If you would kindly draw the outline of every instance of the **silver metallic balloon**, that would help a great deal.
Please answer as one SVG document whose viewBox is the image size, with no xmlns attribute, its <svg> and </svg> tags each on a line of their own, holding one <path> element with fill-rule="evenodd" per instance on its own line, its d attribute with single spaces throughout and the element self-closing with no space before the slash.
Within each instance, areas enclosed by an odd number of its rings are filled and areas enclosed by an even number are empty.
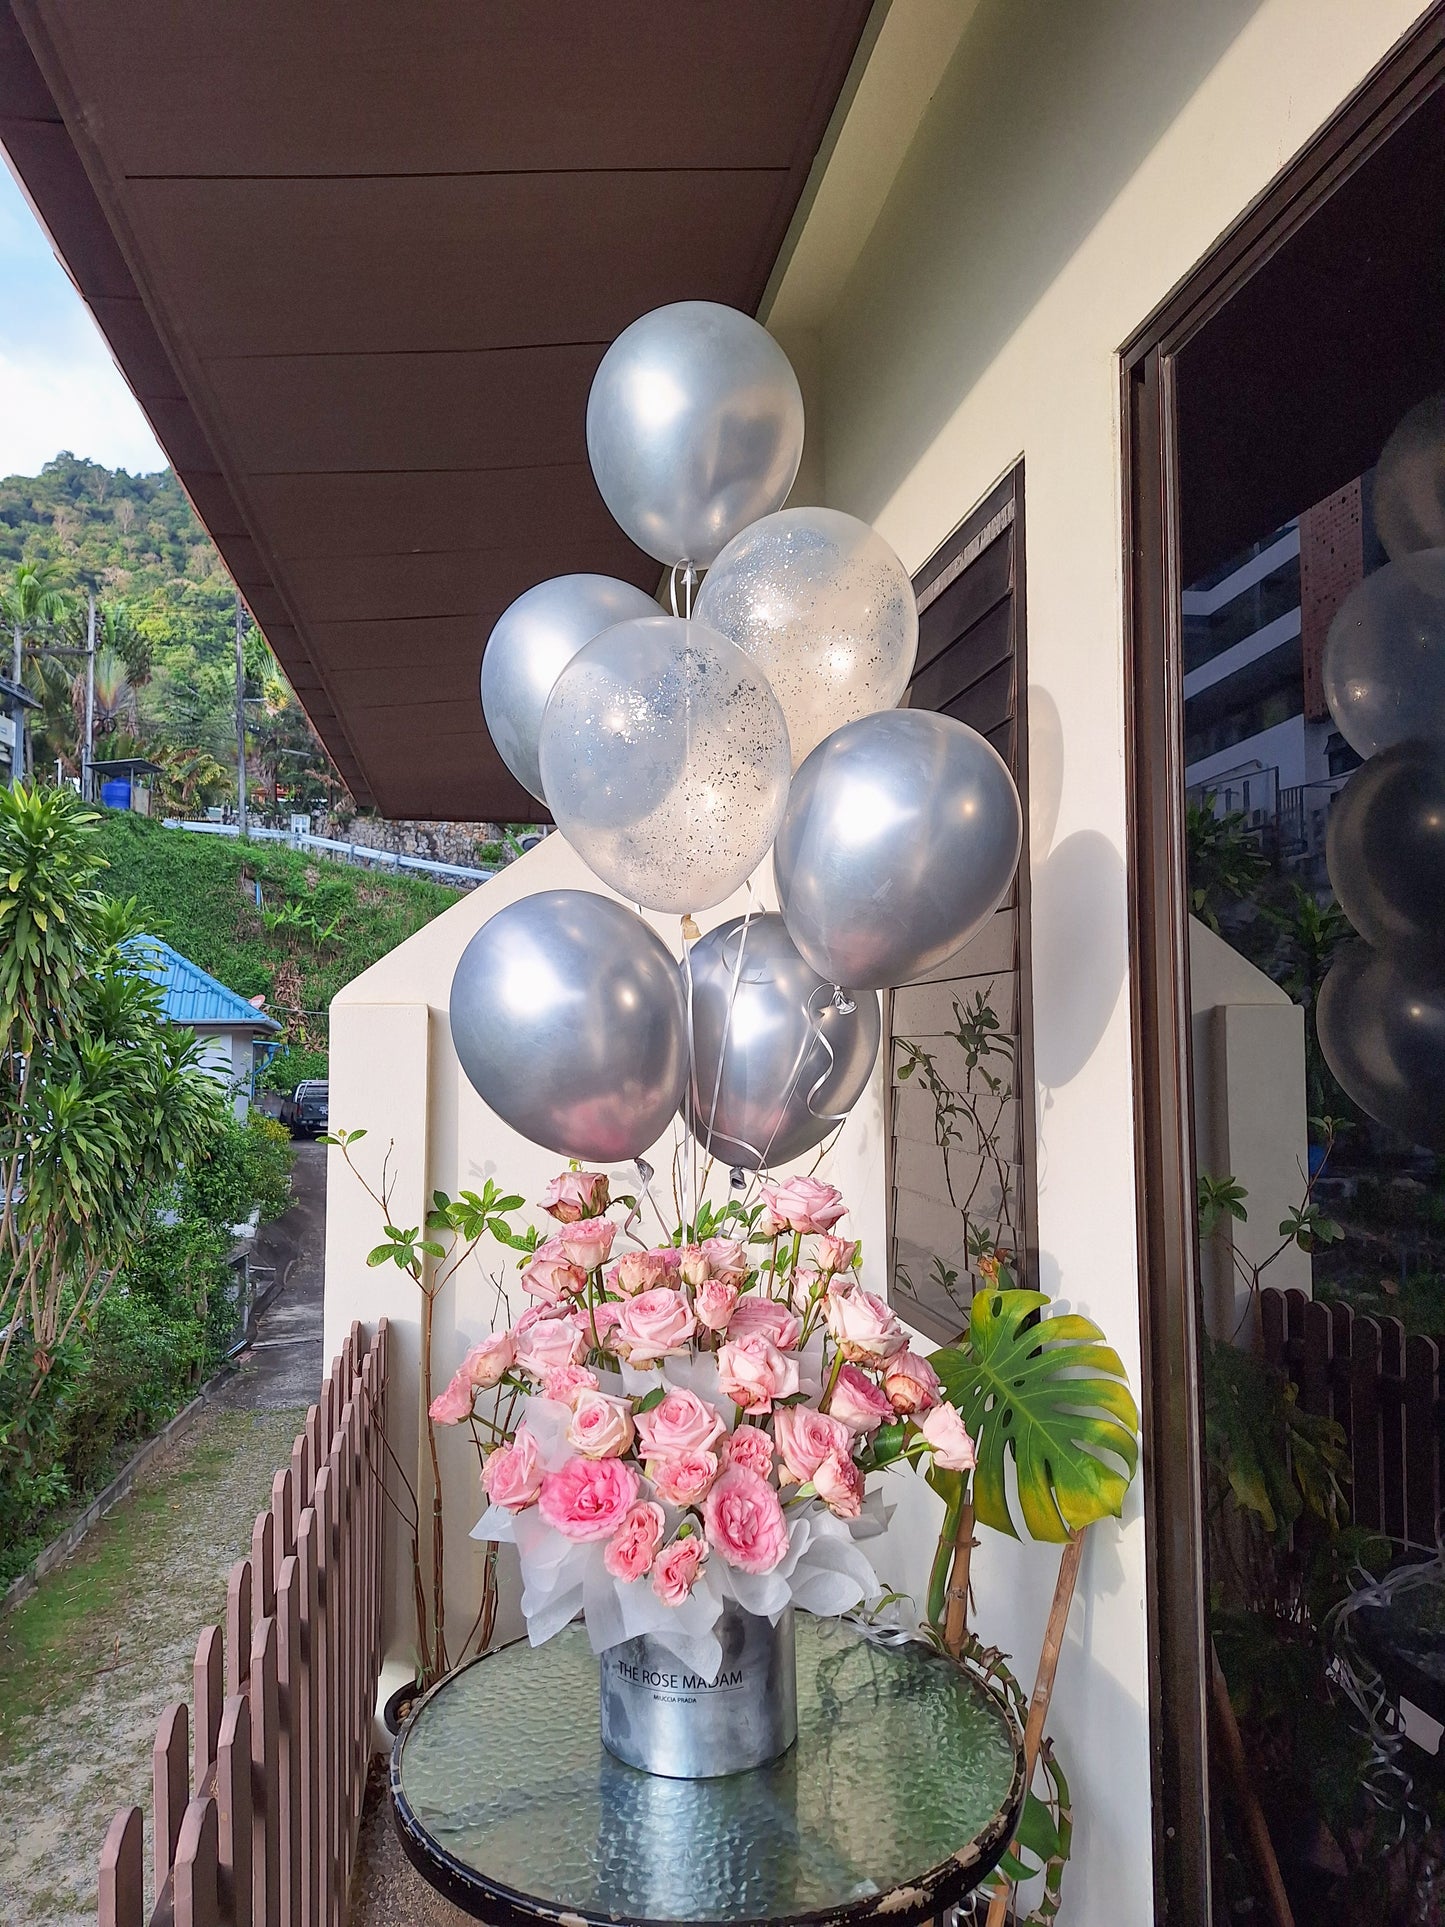
<svg viewBox="0 0 1445 1927">
<path fill-rule="evenodd" d="M 1331 623 L 1323 660 L 1324 691 L 1334 719 L 1349 744 L 1366 758 L 1409 739 L 1445 744 L 1445 547 L 1410 554 L 1371 573 L 1350 593 Z"/>
<path fill-rule="evenodd" d="M 630 1162 L 656 1140 L 676 1112 L 687 1084 L 686 1004 L 675 961 L 657 934 L 625 906 L 591 892 L 567 889 L 539 893 L 503 907 L 471 939 L 457 965 L 449 1000 L 453 1045 L 469 1082 L 496 1114 L 524 1136 L 560 1154 L 605 1163 Z"/>
<path fill-rule="evenodd" d="M 547 580 L 524 592 L 504 611 L 491 632 L 481 663 L 481 701 L 489 732 L 507 768 L 534 797 L 546 801 L 538 761 L 538 740 L 544 708 L 558 675 L 579 649 L 608 627 L 634 617 L 659 613 L 655 600 L 634 585 L 603 575 L 580 572 Z"/>
<path fill-rule="evenodd" d="M 745 650 L 767 674 L 787 720 L 795 767 L 829 732 L 861 716 L 896 705 L 906 689 L 917 651 L 918 613 L 910 578 L 896 554 L 873 528 L 854 517 L 829 508 L 801 507 L 782 510 L 746 528 L 728 544 L 707 574 L 696 603 L 696 617 Z"/>
<path fill-rule="evenodd" d="M 1437 394 L 1413 406 L 1396 426 L 1380 454 L 1374 478 L 1373 515 L 1378 534 L 1392 561 L 1418 551 L 1445 546 L 1445 394 Z"/>
<path fill-rule="evenodd" d="M 708 909 L 740 886 L 764 858 L 783 814 L 791 764 L 785 721 L 766 679 L 746 655 L 696 622 L 660 615 L 616 625 L 582 649 L 558 678 L 543 720 L 539 752 L 543 782 L 557 825 L 590 868 L 622 896 L 649 909 L 675 911 Z"/>
<path fill-rule="evenodd" d="M 1396 1130 L 1413 1143 L 1445 1152 L 1445 971 L 1422 960 L 1408 961 L 1354 942 L 1336 958 L 1320 990 L 1317 1013 L 1318 1036 L 1325 1059 L 1341 1086 L 1370 1116 Z"/>
<path fill-rule="evenodd" d="M 688 966 L 692 987 L 693 1074 L 691 1130 L 707 1151 L 728 1165 L 750 1170 L 790 1162 L 823 1141 L 863 1092 L 876 1059 L 882 1026 L 876 993 L 858 992 L 849 1011 L 837 1007 L 833 986 L 802 960 L 778 913 L 765 913 L 722 923 L 690 947 Z"/>
<path fill-rule="evenodd" d="M 589 457 L 600 492 L 616 521 L 641 548 L 668 565 L 685 559 L 706 567 L 739 529 L 780 507 L 796 475 L 803 445 L 803 405 L 799 383 L 784 352 L 760 324 L 737 310 L 711 302 L 687 301 L 656 309 L 624 329 L 603 357 L 589 393 L 586 430 Z"/>
<path fill-rule="evenodd" d="M 774 853 L 774 868 L 782 914 L 798 951 L 828 981 L 856 988 L 895 985 L 915 979 L 961 947 L 999 905 L 1013 878 L 1021 847 L 1022 817 L 1019 799 L 1007 767 L 985 739 L 965 724 L 932 712 L 904 710 L 869 715 L 838 730 L 813 751 L 796 774 Z"/>
</svg>

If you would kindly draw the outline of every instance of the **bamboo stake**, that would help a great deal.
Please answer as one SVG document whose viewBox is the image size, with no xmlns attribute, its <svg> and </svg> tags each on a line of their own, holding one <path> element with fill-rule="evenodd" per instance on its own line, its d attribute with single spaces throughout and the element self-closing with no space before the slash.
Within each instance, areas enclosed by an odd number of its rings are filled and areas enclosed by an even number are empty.
<svg viewBox="0 0 1445 1927">
<path fill-rule="evenodd" d="M 1072 1533 L 1062 1555 L 1052 1604 L 1047 1624 L 1035 1683 L 1027 1717 L 1024 1740 L 1024 1776 L 1025 1798 L 1032 1784 L 1063 1641 L 1066 1623 L 1077 1579 L 1084 1541 L 1083 1531 Z M 987 1927 L 1002 1927 L 1008 1907 L 1011 1884 L 1006 1876 L 993 1891 L 987 1918 Z"/>
<path fill-rule="evenodd" d="M 1243 1742 L 1216 1648 L 1211 1640 L 1211 1696 L 1222 1751 L 1233 1790 L 1275 1927 L 1294 1927 L 1293 1916 L 1264 1814 L 1250 1782 Z"/>
<path fill-rule="evenodd" d="M 967 1635 L 967 1613 L 971 1554 L 977 1542 L 973 1535 L 975 1517 L 971 1496 L 961 1506 L 955 1535 L 953 1555 L 946 1598 L 947 1602 L 943 1637 L 946 1648 L 956 1659 L 961 1657 Z"/>
</svg>

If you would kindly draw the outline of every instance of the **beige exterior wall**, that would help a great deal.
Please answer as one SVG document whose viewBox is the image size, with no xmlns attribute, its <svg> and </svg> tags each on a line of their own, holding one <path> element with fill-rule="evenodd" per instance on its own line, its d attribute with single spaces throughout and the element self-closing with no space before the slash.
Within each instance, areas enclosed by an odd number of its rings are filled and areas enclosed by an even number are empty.
<svg viewBox="0 0 1445 1927">
<path fill-rule="evenodd" d="M 828 164 L 840 181 L 876 151 L 880 171 L 897 171 L 880 211 L 866 195 L 829 195 L 826 177 L 764 317 L 809 373 L 810 432 L 826 501 L 873 521 L 916 569 L 1007 467 L 1024 456 L 1026 511 L 1041 1248 L 1044 1286 L 1100 1320 L 1140 1380 L 1126 908 L 1119 347 L 1423 11 L 1408 0 L 981 0 L 943 74 L 926 63 L 940 26 L 937 7 L 896 0 Z M 1124 1522 L 1092 1533 L 1060 1671 L 1053 1723 L 1074 1786 L 1076 1835 L 1065 1910 L 1071 1922 L 1123 1927 L 1152 1918 L 1144 1525 L 1137 1487 Z M 982 1630 L 1030 1668 L 1037 1654 L 1054 1564 L 1047 1551 L 990 1541 L 974 1560 Z M 928 101 L 902 163 L 877 130 L 887 102 Z"/>
</svg>

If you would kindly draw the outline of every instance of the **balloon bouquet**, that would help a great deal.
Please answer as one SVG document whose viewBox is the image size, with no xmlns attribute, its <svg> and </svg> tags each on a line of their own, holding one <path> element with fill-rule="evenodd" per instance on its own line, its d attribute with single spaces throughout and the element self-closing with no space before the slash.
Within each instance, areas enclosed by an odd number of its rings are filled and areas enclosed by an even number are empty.
<svg viewBox="0 0 1445 1927">
<path fill-rule="evenodd" d="M 483 712 L 499 753 L 593 872 L 629 905 L 582 889 L 543 892 L 499 910 L 469 943 L 451 991 L 451 1031 L 464 1071 L 488 1106 L 527 1138 L 571 1158 L 614 1163 L 639 1160 L 681 1108 L 695 1146 L 736 1171 L 758 1172 L 819 1146 L 864 1091 L 880 1044 L 879 988 L 913 980 L 966 943 L 1008 891 L 1022 845 L 1020 804 L 1006 765 L 977 732 L 940 715 L 897 709 L 914 667 L 919 621 L 908 573 L 867 524 L 830 508 L 781 508 L 800 466 L 804 429 L 801 390 L 783 351 L 755 320 L 718 304 L 685 301 L 647 314 L 619 335 L 599 365 L 587 406 L 587 452 L 604 501 L 627 535 L 667 568 L 669 613 L 637 587 L 599 575 L 567 575 L 530 588 L 505 611 L 489 638 L 480 672 Z M 771 848 L 780 913 L 749 909 L 702 935 L 693 919 L 747 883 Z M 684 953 L 680 968 L 641 910 L 681 915 Z"/>
<path fill-rule="evenodd" d="M 1325 692 L 1333 718 L 1348 743 L 1366 759 L 1333 805 L 1327 831 L 1327 867 L 1338 901 L 1360 938 L 1337 959 L 1320 990 L 1317 1018 L 1321 1049 L 1338 1082 L 1369 1114 L 1418 1144 L 1445 1151 L 1445 397 L 1434 397 L 1411 409 L 1388 440 L 1377 466 L 1374 499 L 1375 523 L 1391 560 L 1356 586 L 1331 624 L 1324 659 Z"/>
</svg>

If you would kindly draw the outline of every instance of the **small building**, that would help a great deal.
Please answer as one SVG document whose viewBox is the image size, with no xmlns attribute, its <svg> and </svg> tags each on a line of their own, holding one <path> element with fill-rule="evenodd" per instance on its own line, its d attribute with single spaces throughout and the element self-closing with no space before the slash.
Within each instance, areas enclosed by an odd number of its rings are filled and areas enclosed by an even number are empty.
<svg viewBox="0 0 1445 1927">
<path fill-rule="evenodd" d="M 282 1027 L 256 1005 L 228 987 L 160 939 L 142 939 L 150 967 L 161 983 L 165 1021 L 193 1030 L 202 1048 L 202 1067 L 231 1092 L 237 1120 L 246 1118 L 254 1092 L 255 1072 L 270 1053 L 268 1048 Z"/>
</svg>

